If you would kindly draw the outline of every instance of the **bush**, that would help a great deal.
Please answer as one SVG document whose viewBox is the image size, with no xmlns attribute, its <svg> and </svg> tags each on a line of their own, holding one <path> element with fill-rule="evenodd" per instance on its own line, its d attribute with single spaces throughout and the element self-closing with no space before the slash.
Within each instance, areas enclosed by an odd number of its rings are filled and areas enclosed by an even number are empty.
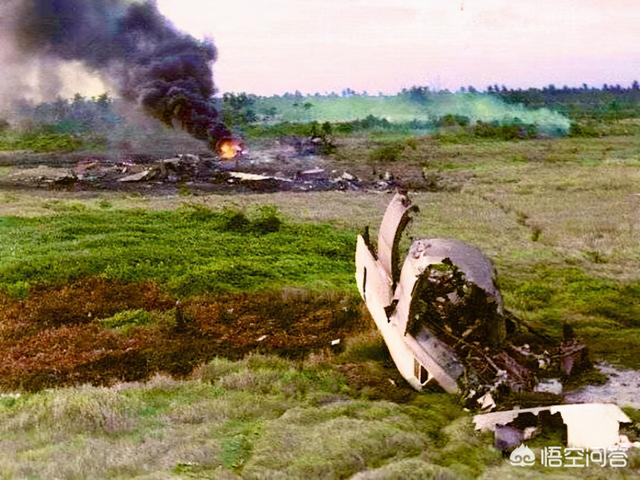
<svg viewBox="0 0 640 480">
<path fill-rule="evenodd" d="M 229 207 L 225 207 L 222 212 L 222 219 L 225 230 L 232 231 L 242 231 L 247 230 L 250 225 L 250 222 L 243 211 Z"/>
<path fill-rule="evenodd" d="M 100 320 L 100 323 L 106 328 L 126 331 L 134 327 L 146 325 L 152 323 L 153 319 L 152 315 L 144 309 L 138 309 L 134 310 L 127 310 L 117 313 L 111 317 Z"/>
<path fill-rule="evenodd" d="M 524 124 L 517 122 L 506 124 L 502 124 L 498 122 L 491 122 L 491 123 L 479 121 L 473 126 L 473 133 L 476 137 L 485 138 L 492 138 L 502 140 L 511 140 L 537 138 L 538 130 L 536 126 L 532 124 Z"/>
<path fill-rule="evenodd" d="M 283 223 L 280 217 L 279 217 L 277 208 L 273 206 L 263 206 L 258 211 L 258 215 L 251 221 L 254 232 L 266 234 L 279 231 Z"/>
<path fill-rule="evenodd" d="M 574 137 L 599 137 L 600 133 L 596 127 L 592 124 L 584 124 L 573 122 L 572 121 L 569 132 L 569 136 Z"/>
<path fill-rule="evenodd" d="M 465 127 L 469 125 L 470 121 L 469 117 L 461 115 L 448 114 L 441 117 L 435 122 L 438 127 L 451 127 L 460 126 Z"/>
<path fill-rule="evenodd" d="M 375 162 L 394 162 L 398 160 L 405 150 L 406 146 L 406 143 L 400 142 L 394 142 L 377 148 L 373 150 L 369 153 L 369 160 Z"/>
</svg>

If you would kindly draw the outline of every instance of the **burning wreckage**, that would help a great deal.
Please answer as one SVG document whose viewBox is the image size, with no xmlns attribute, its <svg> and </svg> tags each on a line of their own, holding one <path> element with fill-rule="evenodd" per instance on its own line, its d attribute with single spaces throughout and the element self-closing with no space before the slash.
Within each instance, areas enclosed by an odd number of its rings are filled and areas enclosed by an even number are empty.
<svg viewBox="0 0 640 480">
<path fill-rule="evenodd" d="M 618 406 L 613 404 L 561 404 L 562 385 L 558 378 L 566 379 L 592 368 L 586 346 L 578 340 L 568 326 L 564 328 L 564 339 L 557 345 L 549 338 L 537 332 L 505 310 L 492 263 L 479 249 L 455 239 L 432 238 L 413 241 L 405 260 L 401 264 L 400 243 L 403 233 L 417 209 L 405 193 L 397 193 L 387 208 L 379 230 L 377 251 L 372 247 L 367 230 L 357 238 L 356 261 L 356 279 L 358 288 L 379 330 L 400 373 L 414 389 L 421 390 L 434 381 L 447 392 L 459 395 L 467 407 L 482 411 L 473 418 L 477 429 L 494 431 L 496 447 L 509 451 L 548 425 L 566 426 L 566 440 L 569 447 L 598 448 L 631 445 L 626 437 L 619 435 L 619 424 L 631 421 Z M 510 407 L 514 410 L 492 412 L 491 410 Z"/>
</svg>

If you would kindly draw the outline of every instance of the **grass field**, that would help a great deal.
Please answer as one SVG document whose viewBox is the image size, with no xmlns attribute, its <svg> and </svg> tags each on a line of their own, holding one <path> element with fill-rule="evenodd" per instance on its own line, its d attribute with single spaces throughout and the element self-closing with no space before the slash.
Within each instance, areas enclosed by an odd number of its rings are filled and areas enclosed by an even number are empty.
<svg viewBox="0 0 640 480">
<path fill-rule="evenodd" d="M 11 362 L 4 362 L 3 389 L 21 394 L 0 396 L 0 478 L 571 478 L 571 472 L 509 468 L 491 445 L 491 439 L 473 433 L 470 419 L 452 397 L 437 392 L 415 394 L 402 385 L 378 336 L 367 321 L 352 281 L 355 234 L 367 224 L 375 231 L 390 195 L 364 192 L 160 197 L 104 192 L 102 193 L 0 191 L 0 325 L 4 349 L 32 388 L 20 389 L 10 377 Z M 434 186 L 411 196 L 422 211 L 408 232 L 415 237 L 454 236 L 480 247 L 495 262 L 507 308 L 531 324 L 557 337 L 565 321 L 586 341 L 595 359 L 640 369 L 640 136 L 633 133 L 602 138 L 560 138 L 522 142 L 462 141 L 420 136 L 395 162 L 371 160 L 370 151 L 385 142 L 405 141 L 405 138 L 342 137 L 333 161 L 350 170 L 390 170 L 400 177 L 410 170 L 424 173 Z M 640 469 L 640 460 L 633 456 L 631 468 L 624 471 L 590 469 L 579 473 L 590 478 L 632 478 Z M 56 386 L 34 373 L 55 375 L 37 362 L 60 361 L 59 383 L 71 386 L 42 391 L 37 385 Z M 240 354 L 232 359 L 216 358 L 216 352 L 228 353 L 232 346 Z M 329 348 L 336 331 L 343 341 L 340 349 Z M 99 366 L 112 374 L 104 379 L 92 375 Z M 136 376 L 117 368 L 118 365 L 136 365 Z M 299 349 L 296 354 L 283 348 L 286 337 Z M 175 302 L 183 302 L 186 328 Z M 198 331 L 199 344 L 183 340 Z M 296 321 L 305 325 L 305 334 L 295 333 Z M 71 366 L 64 359 L 77 353 L 79 360 Z M 178 357 L 189 357 L 185 364 L 170 364 Z M 87 380 L 102 386 L 72 386 Z M 207 349 L 208 345 L 231 346 L 226 350 Z M 129 358 L 113 355 L 130 348 Z M 278 332 L 260 344 L 262 334 Z M 263 310 L 246 306 L 253 299 Z"/>
<path fill-rule="evenodd" d="M 70 212 L 49 217 L 24 219 L 3 218 L 0 224 L 1 288 L 10 293 L 27 293 L 26 277 L 37 285 L 59 285 L 86 277 L 98 276 L 123 282 L 140 282 L 151 280 L 163 286 L 170 292 L 182 297 L 194 294 L 279 289 L 285 286 L 318 289 L 348 290 L 352 282 L 350 278 L 352 245 L 355 239 L 354 234 L 324 226 L 282 224 L 275 211 L 267 207 L 257 211 L 253 218 L 237 210 L 214 212 L 197 204 L 188 204 L 175 211 L 162 212 L 109 210 L 87 210 L 80 204 Z"/>
</svg>

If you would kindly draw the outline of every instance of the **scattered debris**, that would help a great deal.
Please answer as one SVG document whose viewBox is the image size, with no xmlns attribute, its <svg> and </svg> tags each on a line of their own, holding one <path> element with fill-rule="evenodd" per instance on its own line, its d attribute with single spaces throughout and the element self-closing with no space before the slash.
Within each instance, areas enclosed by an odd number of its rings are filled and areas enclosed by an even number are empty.
<svg viewBox="0 0 640 480">
<path fill-rule="evenodd" d="M 250 173 L 238 172 L 228 172 L 231 178 L 236 179 L 243 181 L 290 181 L 292 180 L 282 178 L 278 178 L 273 176 L 262 175 Z"/>
<path fill-rule="evenodd" d="M 306 192 L 329 191 L 364 191 L 391 192 L 402 184 L 418 190 L 430 189 L 429 184 L 425 182 L 419 165 L 396 165 L 394 171 L 373 169 L 355 164 L 352 171 L 346 171 L 341 159 L 328 156 L 333 150 L 330 135 L 320 132 L 309 137 L 286 137 L 279 140 L 261 141 L 253 150 L 244 150 L 231 161 L 223 161 L 212 152 L 171 154 L 159 156 L 155 153 L 133 153 L 129 150 L 99 154 L 28 154 L 15 162 L 15 176 L 5 175 L 0 179 L 0 184 L 25 188 L 69 188 L 75 190 L 111 190 L 173 193 L 188 186 L 189 192 L 268 192 L 283 191 Z M 26 167 L 41 164 L 51 165 L 56 171 L 29 172 Z M 456 180 L 457 172 L 442 172 L 443 181 L 451 180 L 463 186 L 465 179 Z M 233 178 L 231 174 L 256 175 L 270 178 Z"/>
<path fill-rule="evenodd" d="M 584 370 L 584 367 L 590 364 L 587 350 L 585 345 L 580 342 L 575 338 L 571 329 L 567 324 L 565 327 L 565 339 L 561 344 L 559 350 L 561 372 L 566 376 L 570 376 L 575 369 Z"/>
<path fill-rule="evenodd" d="M 47 186 L 56 185 L 69 185 L 73 184 L 77 181 L 77 177 L 73 170 L 65 168 L 58 168 L 41 165 L 36 168 L 22 169 L 16 171 L 10 174 L 8 178 L 17 183 L 22 183 L 43 185 Z"/>
<path fill-rule="evenodd" d="M 413 241 L 405 260 L 401 265 L 399 247 L 402 234 L 416 209 L 404 193 L 397 193 L 387 208 L 379 230 L 377 251 L 372 247 L 367 229 L 356 241 L 356 279 L 358 288 L 401 374 L 417 391 L 434 381 L 447 392 L 458 394 L 468 407 L 486 412 L 515 405 L 517 409 L 475 415 L 476 429 L 495 431 L 495 447 L 504 450 L 511 450 L 549 427 L 566 425 L 568 447 L 607 448 L 633 444 L 619 433 L 619 424 L 631 422 L 617 405 L 600 403 L 560 405 L 563 386 L 560 380 L 592 368 L 586 346 L 578 340 L 570 327 L 564 327 L 564 340 L 558 345 L 548 338 L 534 331 L 505 310 L 492 263 L 480 250 L 457 240 L 437 238 Z M 526 408 L 530 404 L 543 406 Z"/>
<path fill-rule="evenodd" d="M 529 408 L 483 414 L 474 416 L 473 421 L 477 430 L 495 432 L 496 446 L 504 450 L 512 448 L 523 442 L 525 428 L 534 427 L 544 429 L 544 421 L 540 421 L 541 413 L 547 413 L 552 416 L 559 414 L 566 427 L 567 441 L 567 446 L 573 448 L 582 448 L 595 449 L 620 447 L 622 438 L 619 433 L 620 423 L 631 423 L 631 419 L 616 405 L 608 404 L 591 403 L 589 404 L 576 404 L 556 405 L 548 407 Z"/>
<path fill-rule="evenodd" d="M 269 192 L 273 192 L 287 189 L 283 186 L 292 181 L 288 179 L 271 176 L 251 173 L 237 172 L 228 172 L 228 177 L 227 182 L 231 184 L 235 183 L 239 183 L 255 191 Z"/>
<path fill-rule="evenodd" d="M 237 172 L 229 172 L 229 176 L 233 179 L 237 179 L 243 181 L 260 181 L 271 180 L 274 178 L 268 176 L 249 173 Z"/>
<path fill-rule="evenodd" d="M 280 139 L 280 143 L 294 148 L 298 156 L 305 156 L 316 155 L 329 153 L 335 150 L 336 146 L 331 136 L 326 133 L 320 131 L 316 131 L 309 136 L 299 136 L 293 135 L 289 136 L 285 136 Z"/>
<path fill-rule="evenodd" d="M 100 166 L 100 162 L 96 160 L 88 159 L 79 161 L 74 169 L 74 173 L 75 173 L 78 179 L 90 178 L 91 174 L 90 172 L 97 170 Z"/>
<path fill-rule="evenodd" d="M 481 397 L 477 399 L 477 403 L 480 405 L 480 409 L 483 411 L 489 411 L 493 410 L 496 406 L 496 404 L 493 398 L 490 393 L 486 393 Z"/>
<path fill-rule="evenodd" d="M 340 344 L 341 342 L 341 340 L 340 339 L 336 339 L 331 341 L 331 346 L 336 346 Z"/>
</svg>

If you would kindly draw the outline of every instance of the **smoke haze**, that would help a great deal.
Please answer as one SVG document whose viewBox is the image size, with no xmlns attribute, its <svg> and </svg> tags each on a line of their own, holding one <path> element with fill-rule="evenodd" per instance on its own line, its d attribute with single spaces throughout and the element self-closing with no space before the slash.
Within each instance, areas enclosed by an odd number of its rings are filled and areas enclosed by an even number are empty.
<svg viewBox="0 0 640 480">
<path fill-rule="evenodd" d="M 140 104 L 148 114 L 168 125 L 182 127 L 197 139 L 212 141 L 229 136 L 229 132 L 220 121 L 211 99 L 215 91 L 211 66 L 216 58 L 216 49 L 211 41 L 200 41 L 176 29 L 158 10 L 154 1 L 99 0 L 2 0 L 1 10 L 3 45 L 0 60 L 4 62 L 3 83 L 0 95 L 4 98 L 34 94 L 32 85 L 36 84 L 40 96 L 50 98 L 60 93 L 62 82 L 57 74 L 60 62 L 80 62 L 85 68 L 101 77 L 116 89 L 122 98 Z"/>
</svg>

